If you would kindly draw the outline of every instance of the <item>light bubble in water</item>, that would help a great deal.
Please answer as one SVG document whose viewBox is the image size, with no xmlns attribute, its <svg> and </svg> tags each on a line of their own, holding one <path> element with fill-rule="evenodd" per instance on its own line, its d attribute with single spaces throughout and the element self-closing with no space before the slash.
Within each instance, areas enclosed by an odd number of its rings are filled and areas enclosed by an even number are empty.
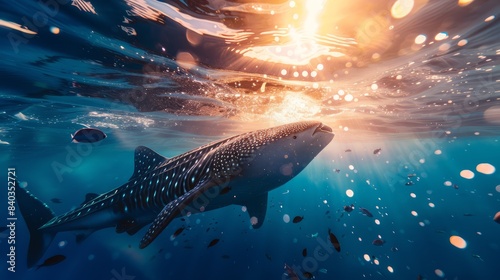
<svg viewBox="0 0 500 280">
<path fill-rule="evenodd" d="M 413 210 L 412 212 L 411 210 L 411 214 L 416 217 L 417 215 L 418 217 L 418 213 L 417 212 Z"/>
<path fill-rule="evenodd" d="M 421 34 L 419 35 L 415 38 L 415 44 L 423 44 L 426 40 L 427 39 L 425 35 Z"/>
<path fill-rule="evenodd" d="M 495 167 L 492 165 L 488 163 L 481 163 L 476 166 L 476 170 L 481 173 L 489 175 L 494 173 L 495 171 Z"/>
<path fill-rule="evenodd" d="M 459 0 L 458 3 L 459 6 L 462 7 L 466 6 L 472 3 L 475 0 Z"/>
<path fill-rule="evenodd" d="M 246 206 L 242 206 L 242 208 L 241 206 L 242 212 L 246 212 L 247 211 L 247 207 Z"/>
<path fill-rule="evenodd" d="M 374 220 L 375 224 L 380 225 L 380 221 L 377 219 Z"/>
<path fill-rule="evenodd" d="M 350 170 L 354 170 L 354 166 L 353 165 L 349 165 L 348 167 Z"/>
<path fill-rule="evenodd" d="M 290 216 L 288 214 L 284 214 L 283 216 L 283 220 L 285 223 L 289 223 L 290 221 Z"/>
<path fill-rule="evenodd" d="M 373 90 L 377 90 L 378 89 L 378 85 L 374 83 L 374 84 L 371 85 L 371 89 Z"/>
<path fill-rule="evenodd" d="M 364 257 L 365 261 L 370 261 L 371 259 L 369 255 L 368 254 L 364 254 Z"/>
<path fill-rule="evenodd" d="M 445 32 L 441 32 L 437 34 L 436 33 L 435 39 L 436 41 L 440 41 L 448 38 L 448 34 Z"/>
<path fill-rule="evenodd" d="M 499 192 L 500 192 L 500 185 L 497 185 L 495 188 L 496 191 Z"/>
<path fill-rule="evenodd" d="M 346 190 L 346 195 L 349 197 L 353 197 L 354 196 L 354 192 L 350 189 Z"/>
<path fill-rule="evenodd" d="M 474 173 L 472 171 L 468 170 L 463 170 L 460 172 L 460 176 L 466 179 L 470 179 L 474 178 Z"/>
<path fill-rule="evenodd" d="M 492 21 L 492 20 L 496 18 L 494 17 L 496 16 L 492 15 L 488 17 L 483 21 L 487 22 Z"/>
<path fill-rule="evenodd" d="M 441 155 L 442 153 L 442 151 L 438 149 L 439 150 L 435 150 L 434 153 L 436 155 Z"/>
<path fill-rule="evenodd" d="M 434 271 L 437 276 L 442 278 L 446 275 L 445 274 L 442 270 L 438 269 L 434 269 L 436 270 Z"/>
<path fill-rule="evenodd" d="M 60 241 L 58 244 L 58 245 L 61 249 L 62 247 L 66 246 L 67 242 L 65 241 Z"/>
<path fill-rule="evenodd" d="M 414 193 L 410 193 L 410 195 L 412 198 L 416 198 L 416 194 Z"/>
<path fill-rule="evenodd" d="M 429 205 L 429 207 L 434 208 L 435 206 L 435 204 L 431 202 L 427 205 Z"/>
<path fill-rule="evenodd" d="M 394 271 L 394 269 L 390 266 L 388 266 L 387 269 L 390 273 L 393 273 Z"/>
<path fill-rule="evenodd" d="M 460 249 L 462 249 L 466 248 L 467 244 L 467 243 L 462 237 L 453 235 L 449 239 L 450 243 L 454 246 Z"/>
<path fill-rule="evenodd" d="M 50 26 L 50 32 L 57 35 L 58 34 L 60 33 L 60 29 L 57 27 L 52 26 L 51 28 Z"/>
<path fill-rule="evenodd" d="M 287 70 L 286 69 L 282 69 L 281 71 L 281 75 L 283 75 L 283 76 L 287 74 Z"/>
<path fill-rule="evenodd" d="M 258 222 L 258 218 L 254 216 L 250 218 L 250 221 L 251 225 L 256 225 Z"/>
<path fill-rule="evenodd" d="M 318 64 L 316 68 L 318 69 L 316 70 L 320 70 L 320 71 L 324 69 L 324 68 L 323 64 Z"/>
<path fill-rule="evenodd" d="M 456 44 L 461 47 L 466 45 L 468 42 L 468 40 L 464 39 L 461 40 Z"/>
<path fill-rule="evenodd" d="M 445 43 L 441 45 L 440 45 L 438 49 L 438 50 L 443 52 L 449 50 L 451 46 L 449 43 Z"/>
<path fill-rule="evenodd" d="M 425 225 L 425 223 L 423 222 L 419 222 L 419 225 L 422 227 L 426 226 Z"/>
<path fill-rule="evenodd" d="M 394 18 L 399 19 L 404 17 L 408 15 L 412 10 L 414 6 L 414 0 L 397 0 L 393 5 L 391 8 L 391 13 Z"/>
<path fill-rule="evenodd" d="M 379 265 L 379 260 L 378 259 L 374 259 L 373 262 L 375 265 Z"/>
<path fill-rule="evenodd" d="M 444 184 L 446 186 L 452 186 L 452 185 L 451 181 L 445 181 Z"/>
</svg>

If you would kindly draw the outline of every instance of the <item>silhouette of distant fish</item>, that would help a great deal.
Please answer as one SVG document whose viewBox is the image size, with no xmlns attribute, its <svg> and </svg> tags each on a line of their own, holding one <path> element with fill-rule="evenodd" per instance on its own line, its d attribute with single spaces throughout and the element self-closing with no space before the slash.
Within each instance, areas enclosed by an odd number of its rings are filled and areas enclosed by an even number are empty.
<svg viewBox="0 0 500 280">
<path fill-rule="evenodd" d="M 295 216 L 293 220 L 293 223 L 298 223 L 302 221 L 304 217 L 305 216 Z"/>
<path fill-rule="evenodd" d="M 71 134 L 72 142 L 75 143 L 91 143 L 100 141 L 107 137 L 105 133 L 98 129 L 90 128 L 84 128 L 78 130 L 73 134 Z"/>
<path fill-rule="evenodd" d="M 63 255 L 54 255 L 54 256 L 47 258 L 42 264 L 38 265 L 39 266 L 35 269 L 38 269 L 45 266 L 50 266 L 55 265 L 65 260 L 67 258 Z"/>
<path fill-rule="evenodd" d="M 359 207 L 361 208 L 359 208 L 362 214 L 368 217 L 373 217 L 373 215 L 370 211 L 365 208 Z"/>
<path fill-rule="evenodd" d="M 62 203 L 62 200 L 59 198 L 53 198 L 52 197 L 51 202 L 56 203 Z"/>
<path fill-rule="evenodd" d="M 353 211 L 354 207 L 354 206 L 352 203 L 351 205 L 347 205 L 343 207 L 344 211 L 348 212 L 349 213 Z"/>
<path fill-rule="evenodd" d="M 374 240 L 373 240 L 372 244 L 376 246 L 381 246 L 386 242 L 382 239 L 378 238 Z"/>
<path fill-rule="evenodd" d="M 179 235 L 182 233 L 185 228 L 183 225 L 182 227 L 178 228 L 172 235 L 172 239 L 174 239 Z"/>
<path fill-rule="evenodd" d="M 380 148 L 378 148 L 374 150 L 373 153 L 373 154 L 377 155 L 378 153 L 379 155 L 382 149 Z"/>
<path fill-rule="evenodd" d="M 337 252 L 340 252 L 341 248 L 340 249 L 340 244 L 336 236 L 332 233 L 330 229 L 328 229 L 329 239 L 332 244 Z"/>
<path fill-rule="evenodd" d="M 214 239 L 209 243 L 210 244 L 206 247 L 208 248 L 213 246 L 217 244 L 220 240 L 221 239 L 216 239 L 218 238 Z"/>
</svg>

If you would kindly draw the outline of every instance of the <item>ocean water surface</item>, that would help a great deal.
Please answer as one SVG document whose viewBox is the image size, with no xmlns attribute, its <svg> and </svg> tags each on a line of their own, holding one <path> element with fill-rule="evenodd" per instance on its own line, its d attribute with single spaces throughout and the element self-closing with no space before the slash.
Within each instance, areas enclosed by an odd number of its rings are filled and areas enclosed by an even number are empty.
<svg viewBox="0 0 500 280">
<path fill-rule="evenodd" d="M 382 0 L 378 1 L 296 0 L 174 0 L 92 0 L 0 1 L 0 160 L 2 169 L 0 241 L 1 279 L 410 279 L 497 279 L 500 274 L 500 172 L 500 67 L 500 4 L 493 0 Z M 75 232 L 60 232 L 38 264 L 58 254 L 66 259 L 28 270 L 26 260 L 30 234 L 18 209 L 15 231 L 8 228 L 8 168 L 14 168 L 18 182 L 60 215 L 81 205 L 87 193 L 103 193 L 126 183 L 134 170 L 134 148 L 144 145 L 169 158 L 232 135 L 302 120 L 318 120 L 331 127 L 336 137 L 296 178 L 269 193 L 268 211 L 262 228 L 254 229 L 244 206 L 235 205 L 174 220 L 150 246 L 139 250 L 139 243 L 147 227 L 132 236 L 116 233 L 114 227 L 97 231 L 82 242 L 75 242 Z M 71 134 L 84 127 L 100 128 L 108 137 L 92 144 L 71 143 Z M 15 238 L 15 272 L 9 271 L 10 245 Z M 336 252 L 328 233 L 335 235 L 342 250 Z M 174 238 L 173 233 L 184 226 L 182 232 Z"/>
</svg>

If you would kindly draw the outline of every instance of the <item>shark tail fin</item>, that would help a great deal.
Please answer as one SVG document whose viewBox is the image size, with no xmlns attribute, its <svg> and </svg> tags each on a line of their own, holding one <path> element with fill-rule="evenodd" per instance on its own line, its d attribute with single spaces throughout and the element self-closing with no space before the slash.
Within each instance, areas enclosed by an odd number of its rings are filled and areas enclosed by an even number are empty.
<svg viewBox="0 0 500 280">
<path fill-rule="evenodd" d="M 40 260 L 54 238 L 56 233 L 49 233 L 39 228 L 56 216 L 51 209 L 44 203 L 27 191 L 19 186 L 18 182 L 16 182 L 16 198 L 21 213 L 27 225 L 30 235 L 27 263 L 28 268 L 33 267 Z"/>
</svg>

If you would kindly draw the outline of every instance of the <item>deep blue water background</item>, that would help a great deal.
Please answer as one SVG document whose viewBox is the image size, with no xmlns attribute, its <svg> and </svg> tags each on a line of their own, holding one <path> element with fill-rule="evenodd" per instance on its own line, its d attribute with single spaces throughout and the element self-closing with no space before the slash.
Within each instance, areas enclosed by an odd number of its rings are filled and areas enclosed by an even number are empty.
<svg viewBox="0 0 500 280">
<path fill-rule="evenodd" d="M 118 1 L 55 1 L 48 5 L 26 1 L 0 1 L 0 86 L 0 159 L 5 183 L 8 167 L 15 167 L 18 180 L 59 215 L 79 205 L 87 192 L 101 193 L 123 184 L 133 172 L 133 150 L 141 144 L 169 157 L 231 135 L 303 119 L 318 119 L 332 127 L 336 138 L 297 178 L 271 192 L 266 219 L 262 228 L 254 231 L 240 205 L 191 216 L 187 221 L 175 220 L 153 244 L 142 251 L 137 247 L 145 229 L 134 236 L 116 234 L 113 228 L 97 231 L 81 244 L 76 244 L 74 232 L 59 233 L 43 259 L 59 253 L 68 258 L 60 264 L 28 271 L 25 260 L 29 235 L 21 218 L 16 227 L 16 274 L 8 272 L 6 263 L 2 261 L 0 279 L 179 279 L 284 279 L 284 263 L 311 272 L 316 279 L 420 279 L 497 279 L 499 274 L 500 226 L 492 218 L 500 209 L 500 177 L 498 171 L 486 175 L 475 169 L 481 162 L 500 168 L 500 104 L 498 56 L 500 49 L 499 4 L 495 1 L 475 1 L 462 7 L 455 1 L 415 1 L 413 12 L 400 20 L 390 16 L 391 1 L 341 3 L 327 0 L 321 15 L 317 49 L 300 51 L 315 54 L 326 46 L 330 53 L 311 58 L 306 64 L 289 55 L 289 64 L 259 55 L 261 60 L 247 57 L 259 47 L 285 46 L 287 37 L 280 33 L 296 11 L 300 18 L 291 25 L 300 30 L 302 14 L 286 1 Z M 109 137 L 92 146 L 70 143 L 70 134 L 86 125 L 103 130 Z M 342 250 L 338 254 L 328 242 L 328 229 L 338 237 Z M 7 231 L 0 233 L 1 260 L 7 256 Z M 468 244 L 462 250 L 450 244 L 450 236 L 461 236 Z M 4 222 L 7 214 L 6 191 L 1 192 L 1 218 Z M 305 217 L 301 223 L 284 222 L 284 215 Z M 174 241 L 169 236 L 182 225 L 188 226 Z M 359 213 L 359 206 L 372 211 L 373 219 Z M 459 174 L 470 169 L 475 176 L 468 180 Z M 355 204 L 354 212 L 344 213 L 343 205 Z M 382 247 L 371 244 L 379 236 L 386 241 Z M 419 45 L 414 40 L 419 35 L 425 35 L 426 41 Z M 206 248 L 213 238 L 221 239 L 214 247 Z M 319 245 L 322 259 L 314 258 L 314 251 Z M 447 34 L 443 40 L 434 37 L 440 33 Z M 60 198 L 62 203 L 51 203 L 52 198 Z M 301 256 L 306 247 L 309 259 Z M 65 166 L 64 172 L 54 166 Z"/>
</svg>

